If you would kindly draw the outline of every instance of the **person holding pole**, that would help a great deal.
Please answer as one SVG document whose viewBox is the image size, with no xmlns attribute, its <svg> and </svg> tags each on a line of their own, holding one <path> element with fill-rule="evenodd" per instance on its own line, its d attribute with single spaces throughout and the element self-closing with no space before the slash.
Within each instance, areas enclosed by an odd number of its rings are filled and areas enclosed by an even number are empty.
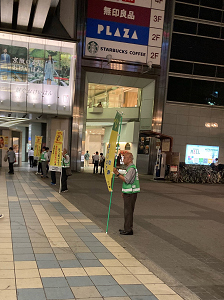
<svg viewBox="0 0 224 300">
<path fill-rule="evenodd" d="M 61 192 L 68 192 L 67 183 L 67 179 L 68 177 L 66 173 L 66 168 L 69 168 L 70 166 L 70 159 L 66 148 L 64 148 L 62 154 L 62 161 L 61 165 L 62 169 L 61 180 Z"/>
<path fill-rule="evenodd" d="M 123 181 L 122 190 L 122 195 L 124 202 L 124 230 L 122 229 L 119 230 L 121 235 L 133 235 L 133 216 L 137 195 L 140 191 L 138 172 L 135 165 L 133 163 L 133 157 L 132 153 L 128 152 L 124 154 L 124 163 L 127 167 L 125 175 L 121 175 L 117 169 L 118 168 L 113 168 L 113 172 L 117 175 L 119 179 Z"/>
</svg>

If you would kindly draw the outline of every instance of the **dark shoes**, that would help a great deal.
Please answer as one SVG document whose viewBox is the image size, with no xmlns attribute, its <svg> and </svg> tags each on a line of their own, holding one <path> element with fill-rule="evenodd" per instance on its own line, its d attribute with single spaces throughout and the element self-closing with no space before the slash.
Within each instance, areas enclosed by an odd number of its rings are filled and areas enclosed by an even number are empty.
<svg viewBox="0 0 224 300">
<path fill-rule="evenodd" d="M 123 235 L 133 235 L 133 230 L 129 231 L 127 231 L 119 229 L 120 234 Z"/>
</svg>

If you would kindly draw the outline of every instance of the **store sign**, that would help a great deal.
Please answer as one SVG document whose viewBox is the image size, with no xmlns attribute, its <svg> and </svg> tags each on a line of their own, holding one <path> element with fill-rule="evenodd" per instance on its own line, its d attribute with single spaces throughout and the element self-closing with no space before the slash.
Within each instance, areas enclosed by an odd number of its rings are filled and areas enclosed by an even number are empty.
<svg viewBox="0 0 224 300">
<path fill-rule="evenodd" d="M 93 38 L 97 38 L 101 39 L 106 40 L 121 42 L 134 44 L 145 45 L 147 46 L 148 42 L 149 32 L 149 28 L 145 27 L 142 27 L 120 23 L 111 22 L 107 21 L 103 21 L 91 19 L 88 19 L 87 24 L 87 36 L 91 36 Z"/>
<path fill-rule="evenodd" d="M 75 54 L 74 44 L 70 43 L 49 40 L 9 34 L 0 32 L 0 37 L 1 41 L 0 48 L 0 101 L 1 99 L 0 109 L 9 109 L 17 111 L 28 111 L 33 112 L 56 113 L 58 110 L 64 110 L 66 114 L 71 112 L 71 99 L 74 77 L 74 64 Z M 67 104 L 63 104 L 65 99 L 68 99 Z M 62 109 L 59 106 L 64 105 Z"/>
<path fill-rule="evenodd" d="M 109 54 L 112 55 L 113 59 L 123 60 L 134 61 L 142 63 L 146 63 L 147 51 L 147 46 L 129 44 L 127 43 L 114 42 L 105 40 L 86 38 L 86 54 L 87 52 L 93 56 L 101 57 L 105 57 Z"/>
<path fill-rule="evenodd" d="M 86 56 L 106 58 L 108 54 L 112 56 L 112 60 L 115 59 L 124 60 L 143 63 L 160 64 L 161 50 L 163 31 L 165 0 L 137 0 L 133 1 L 123 0 L 89 0 L 88 5 L 88 10 L 86 32 L 86 43 L 85 54 Z"/>
</svg>

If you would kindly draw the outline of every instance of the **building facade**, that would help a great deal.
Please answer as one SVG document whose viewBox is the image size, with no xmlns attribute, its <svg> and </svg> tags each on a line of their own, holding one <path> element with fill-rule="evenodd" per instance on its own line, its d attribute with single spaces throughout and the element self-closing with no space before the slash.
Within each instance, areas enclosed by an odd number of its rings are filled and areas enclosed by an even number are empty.
<svg viewBox="0 0 224 300">
<path fill-rule="evenodd" d="M 173 22 L 172 40 L 170 57 L 168 81 L 168 89 L 165 106 L 163 120 L 162 132 L 169 135 L 173 136 L 174 140 L 173 151 L 180 152 L 180 157 L 181 161 L 185 161 L 186 144 L 198 145 L 219 146 L 219 162 L 224 163 L 224 141 L 223 137 L 224 127 L 223 119 L 224 115 L 223 104 L 224 106 L 224 78 L 223 74 L 224 66 L 222 51 L 224 43 L 223 18 L 223 1 L 192 0 L 190 1 L 175 1 L 175 8 Z"/>
<path fill-rule="evenodd" d="M 84 153 L 88 150 L 91 156 L 97 151 L 105 154 L 114 117 L 117 110 L 123 112 L 123 120 L 119 147 L 119 151 L 132 151 L 138 166 L 145 173 L 152 174 L 156 156 L 156 139 L 150 136 L 150 132 L 155 132 L 173 137 L 173 152 L 180 152 L 180 160 L 185 161 L 186 144 L 197 145 L 218 146 L 220 161 L 224 157 L 222 132 L 224 128 L 223 115 L 224 78 L 222 53 L 223 39 L 223 0 L 192 0 L 188 1 L 160 0 L 87 0 L 72 0 L 50 1 L 48 6 L 41 8 L 42 2 L 30 1 L 30 6 L 24 6 L 23 1 L 3 1 L 1 3 L 1 72 L 0 89 L 1 136 L 8 136 L 10 145 L 19 134 L 20 161 L 26 161 L 28 148 L 33 145 L 35 135 L 43 135 L 43 142 L 51 148 L 56 130 L 61 129 L 65 131 L 65 146 L 70 149 L 73 170 L 82 172 L 84 165 Z M 140 136 L 143 131 L 149 133 L 148 138 Z M 54 69 L 51 77 L 51 63 Z"/>
</svg>

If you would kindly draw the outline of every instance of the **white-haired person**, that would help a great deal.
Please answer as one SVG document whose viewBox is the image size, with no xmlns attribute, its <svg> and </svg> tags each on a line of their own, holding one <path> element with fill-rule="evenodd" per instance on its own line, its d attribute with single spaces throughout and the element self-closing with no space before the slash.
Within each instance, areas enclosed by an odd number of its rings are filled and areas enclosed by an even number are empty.
<svg viewBox="0 0 224 300">
<path fill-rule="evenodd" d="M 119 230 L 121 235 L 133 235 L 133 217 L 135 205 L 137 197 L 137 193 L 141 192 L 140 191 L 138 172 L 135 165 L 133 163 L 133 157 L 132 153 L 128 152 L 124 154 L 124 159 L 123 161 L 126 166 L 126 173 L 122 176 L 117 169 L 118 168 L 113 168 L 113 172 L 117 175 L 119 179 L 123 181 L 122 190 L 122 195 L 124 202 L 124 229 Z"/>
</svg>

